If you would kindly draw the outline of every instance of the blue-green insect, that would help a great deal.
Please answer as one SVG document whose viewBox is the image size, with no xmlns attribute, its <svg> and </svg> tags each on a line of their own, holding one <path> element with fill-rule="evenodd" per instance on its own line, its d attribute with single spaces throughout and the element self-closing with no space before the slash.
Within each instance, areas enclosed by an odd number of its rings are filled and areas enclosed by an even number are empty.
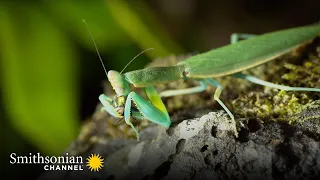
<svg viewBox="0 0 320 180">
<path fill-rule="evenodd" d="M 131 126 L 136 133 L 139 140 L 139 133 L 130 121 L 130 117 L 138 119 L 146 119 L 165 127 L 169 127 L 172 122 L 160 97 L 164 97 L 188 94 L 201 92 L 205 90 L 207 86 L 212 86 L 217 87 L 213 97 L 223 108 L 227 112 L 234 124 L 234 135 L 238 136 L 235 120 L 233 115 L 219 98 L 222 91 L 221 85 L 214 79 L 215 77 L 228 76 L 245 79 L 254 83 L 283 90 L 292 91 L 313 91 L 320 92 L 320 88 L 288 87 L 290 86 L 279 85 L 264 81 L 249 75 L 241 74 L 240 72 L 267 62 L 293 50 L 300 45 L 313 39 L 320 31 L 320 25 L 317 24 L 273 32 L 257 36 L 246 34 L 239 35 L 235 34 L 231 36 L 232 44 L 212 50 L 208 52 L 193 56 L 179 63 L 175 66 L 167 67 L 159 67 L 149 68 L 128 72 L 123 74 L 112 70 L 107 73 L 108 78 L 117 95 L 113 99 L 103 94 L 99 95 L 99 99 L 108 113 L 117 118 L 124 118 L 126 123 Z M 185 89 L 164 91 L 158 94 L 154 86 L 160 84 L 175 81 L 181 79 L 199 81 L 200 86 Z M 143 88 L 149 99 L 147 100 L 135 92 L 131 91 L 130 85 Z M 237 42 L 239 37 L 245 39 L 247 39 Z M 132 102 L 136 104 L 136 109 L 132 107 Z"/>
</svg>

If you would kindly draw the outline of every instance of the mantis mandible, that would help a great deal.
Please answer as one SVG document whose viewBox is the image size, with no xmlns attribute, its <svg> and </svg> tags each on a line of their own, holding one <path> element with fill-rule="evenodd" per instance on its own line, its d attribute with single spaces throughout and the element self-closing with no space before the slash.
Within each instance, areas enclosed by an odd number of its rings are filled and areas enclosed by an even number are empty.
<svg viewBox="0 0 320 180">
<path fill-rule="evenodd" d="M 113 99 L 103 94 L 99 95 L 99 99 L 103 105 L 103 109 L 116 118 L 124 118 L 125 122 L 134 129 L 139 141 L 139 134 L 137 130 L 130 121 L 130 117 L 137 119 L 147 119 L 151 121 L 167 128 L 170 126 L 171 122 L 169 115 L 160 97 L 165 97 L 203 92 L 209 86 L 216 87 L 214 98 L 222 107 L 227 113 L 233 122 L 234 126 L 234 135 L 238 137 L 237 129 L 234 116 L 219 98 L 222 91 L 222 86 L 214 78 L 224 76 L 228 76 L 245 79 L 253 83 L 261 85 L 288 91 L 311 91 L 320 92 L 320 88 L 292 87 L 267 82 L 252 76 L 240 73 L 241 71 L 246 70 L 270 61 L 295 49 L 300 45 L 313 39 L 320 31 L 320 24 L 304 26 L 259 35 L 241 34 L 233 34 L 231 37 L 231 44 L 200 54 L 191 57 L 177 64 L 176 66 L 147 68 L 124 73 L 111 70 L 107 73 L 107 77 L 116 93 Z M 184 89 L 163 91 L 159 95 L 154 86 L 163 83 L 175 81 L 181 79 L 199 81 L 200 86 Z M 144 88 L 146 94 L 149 100 L 144 98 L 135 92 L 131 91 L 130 85 L 137 87 Z M 239 38 L 246 39 L 238 42 Z M 136 105 L 133 109 L 132 102 Z"/>
</svg>

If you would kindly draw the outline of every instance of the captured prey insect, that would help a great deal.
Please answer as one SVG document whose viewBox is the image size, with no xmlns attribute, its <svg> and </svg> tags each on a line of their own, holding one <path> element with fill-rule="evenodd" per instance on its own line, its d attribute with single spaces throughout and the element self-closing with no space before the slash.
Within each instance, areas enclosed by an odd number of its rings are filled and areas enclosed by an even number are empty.
<svg viewBox="0 0 320 180">
<path fill-rule="evenodd" d="M 292 87 L 270 83 L 249 75 L 240 73 L 240 72 L 254 67 L 267 62 L 294 50 L 302 44 L 312 40 L 320 31 L 320 24 L 312 25 L 277 31 L 261 35 L 239 34 L 233 34 L 231 37 L 232 44 L 212 50 L 208 52 L 196 55 L 178 63 L 176 66 L 147 68 L 124 73 L 111 70 L 106 74 L 117 95 L 113 99 L 103 94 L 99 95 L 99 99 L 104 106 L 104 109 L 113 116 L 119 118 L 124 118 L 126 123 L 131 126 L 136 133 L 139 140 L 139 134 L 130 121 L 130 117 L 138 119 L 147 119 L 165 127 L 169 127 L 171 123 L 168 113 L 160 97 L 165 97 L 203 92 L 209 86 L 216 87 L 214 98 L 228 114 L 233 122 L 234 134 L 237 138 L 238 134 L 234 116 L 219 98 L 222 91 L 222 87 L 214 78 L 224 76 L 228 76 L 245 79 L 253 83 L 283 90 L 290 91 L 311 91 L 320 92 L 320 88 Z M 164 91 L 158 94 L 154 86 L 160 84 L 175 81 L 181 79 L 199 81 L 200 86 L 185 89 Z M 130 84 L 144 89 L 149 99 L 148 101 L 130 89 Z M 131 104 L 132 100 L 135 104 L 138 110 L 133 109 Z M 238 38 L 247 39 L 238 42 Z"/>
</svg>

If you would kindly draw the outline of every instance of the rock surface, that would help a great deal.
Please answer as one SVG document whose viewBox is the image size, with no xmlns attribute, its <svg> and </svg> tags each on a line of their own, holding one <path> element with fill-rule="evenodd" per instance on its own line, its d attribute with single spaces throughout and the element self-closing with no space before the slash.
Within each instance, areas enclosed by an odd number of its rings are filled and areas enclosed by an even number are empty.
<svg viewBox="0 0 320 180">
<path fill-rule="evenodd" d="M 56 172 L 48 172 L 42 175 L 38 180 L 51 179 L 161 179 L 258 179 L 320 179 L 320 137 L 318 123 L 319 119 L 311 120 L 305 127 L 299 124 L 293 125 L 289 125 L 285 123 L 274 122 L 270 122 L 262 124 L 257 120 L 253 119 L 241 119 L 246 125 L 241 130 L 238 138 L 233 137 L 232 127 L 225 112 L 221 111 L 219 112 L 211 112 L 198 118 L 183 121 L 174 125 L 167 130 L 158 126 L 151 126 L 142 131 L 140 141 L 131 140 L 117 139 L 104 143 L 98 143 L 82 154 L 85 158 L 92 153 L 98 153 L 105 159 L 103 168 L 98 172 L 91 172 L 86 169 L 84 171 Z"/>
</svg>

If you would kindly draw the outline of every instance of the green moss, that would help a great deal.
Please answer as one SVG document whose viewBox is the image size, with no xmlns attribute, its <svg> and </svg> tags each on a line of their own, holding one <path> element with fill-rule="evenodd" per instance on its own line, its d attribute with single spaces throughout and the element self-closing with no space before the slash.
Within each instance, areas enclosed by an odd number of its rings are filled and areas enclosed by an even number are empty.
<svg viewBox="0 0 320 180">
<path fill-rule="evenodd" d="M 255 117 L 261 119 L 265 119 L 285 121 L 291 122 L 293 120 L 289 117 L 293 117 L 296 114 L 304 110 L 306 104 L 313 102 L 306 94 L 302 93 L 298 95 L 295 93 L 277 90 L 275 89 L 266 89 L 262 92 L 252 92 L 247 95 L 238 97 L 238 98 L 232 101 L 233 108 L 235 113 L 243 117 Z"/>
<path fill-rule="evenodd" d="M 266 120 L 285 121 L 290 123 L 301 122 L 317 117 L 320 115 L 312 116 L 301 116 L 311 109 L 316 109 L 319 105 L 317 100 L 320 96 L 318 92 L 302 92 L 282 91 L 265 87 L 262 88 L 238 97 L 232 101 L 232 105 L 234 113 L 242 117 L 254 117 L 266 121 Z M 255 72 L 256 74 L 263 73 L 266 80 L 272 82 L 289 86 L 304 87 L 309 87 L 320 88 L 320 45 L 319 40 L 317 37 L 313 42 L 313 43 L 301 48 L 304 49 L 299 52 L 295 52 L 277 59 L 278 63 L 274 65 L 272 61 L 263 66 L 260 70 L 262 72 Z M 253 72 L 258 70 L 252 69 Z"/>
</svg>

